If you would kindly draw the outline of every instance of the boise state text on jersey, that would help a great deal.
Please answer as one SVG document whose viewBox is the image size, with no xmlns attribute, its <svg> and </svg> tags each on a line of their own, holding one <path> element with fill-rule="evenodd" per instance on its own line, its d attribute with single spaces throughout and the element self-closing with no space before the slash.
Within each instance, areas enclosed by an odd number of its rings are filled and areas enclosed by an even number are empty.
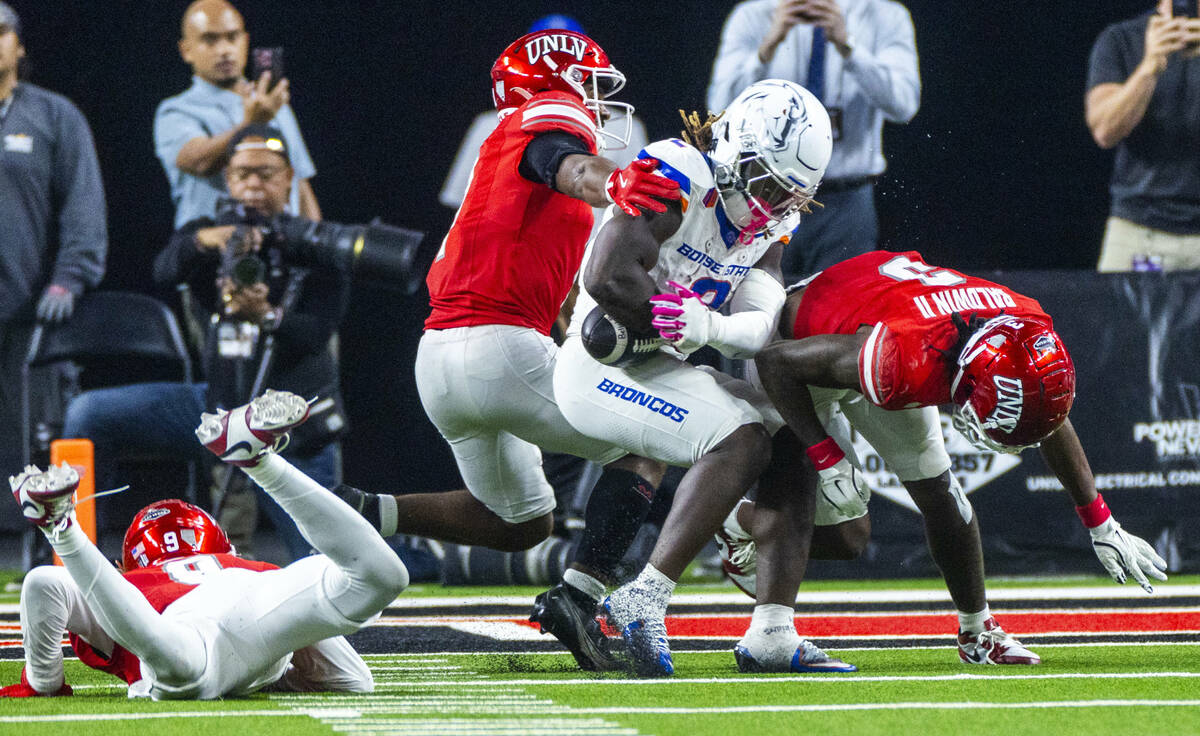
<svg viewBox="0 0 1200 736">
<path fill-rule="evenodd" d="M 696 148 L 678 139 L 669 139 L 648 144 L 639 154 L 639 158 L 654 158 L 659 162 L 658 173 L 680 184 L 682 219 L 677 230 L 660 245 L 657 263 L 648 273 L 662 293 L 672 292 L 668 282 L 675 282 L 688 288 L 712 309 L 720 309 L 737 287 L 774 241 L 766 237 L 759 237 L 749 243 L 739 243 L 737 230 L 729 223 L 717 192 L 711 161 Z M 583 319 L 597 303 L 585 290 L 581 290 L 568 334 L 579 334 Z M 590 244 L 583 263 L 591 258 Z M 605 216 L 612 217 L 612 208 Z"/>
</svg>

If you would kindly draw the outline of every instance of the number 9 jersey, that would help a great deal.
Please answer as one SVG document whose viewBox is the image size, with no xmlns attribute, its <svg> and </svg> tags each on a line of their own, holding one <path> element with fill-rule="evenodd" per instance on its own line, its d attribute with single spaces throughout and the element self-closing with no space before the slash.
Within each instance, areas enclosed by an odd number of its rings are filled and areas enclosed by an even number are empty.
<svg viewBox="0 0 1200 736">
<path fill-rule="evenodd" d="M 949 403 L 957 356 L 949 355 L 960 336 L 950 317 L 954 313 L 988 319 L 1002 314 L 1039 320 L 1049 325 L 1053 323 L 1037 301 L 993 282 L 925 264 L 917 252 L 874 251 L 846 260 L 821 272 L 807 284 L 795 317 L 792 337 L 798 339 L 821 334 L 854 334 L 864 325 L 873 329 L 859 356 L 859 375 L 865 397 L 885 409 L 900 409 Z"/>
</svg>

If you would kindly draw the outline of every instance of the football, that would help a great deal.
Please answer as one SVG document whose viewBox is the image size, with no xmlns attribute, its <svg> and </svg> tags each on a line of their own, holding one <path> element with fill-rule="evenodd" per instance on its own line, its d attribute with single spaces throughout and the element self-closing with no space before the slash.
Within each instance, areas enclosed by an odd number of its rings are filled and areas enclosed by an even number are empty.
<svg viewBox="0 0 1200 736">
<path fill-rule="evenodd" d="M 664 342 L 657 332 L 646 334 L 635 334 L 606 314 L 601 307 L 597 306 L 587 315 L 582 326 L 581 337 L 586 350 L 594 359 L 603 364 L 624 367 L 635 365 L 644 362 L 655 355 Z"/>
</svg>

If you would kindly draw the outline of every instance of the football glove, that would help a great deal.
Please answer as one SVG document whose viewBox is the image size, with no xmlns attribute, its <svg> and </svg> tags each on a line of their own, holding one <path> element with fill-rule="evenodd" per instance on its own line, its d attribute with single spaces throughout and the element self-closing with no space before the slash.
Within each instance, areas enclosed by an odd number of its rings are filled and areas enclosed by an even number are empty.
<svg viewBox="0 0 1200 736">
<path fill-rule="evenodd" d="M 659 332 L 661 337 L 685 355 L 693 352 L 708 343 L 711 337 L 713 313 L 698 295 L 676 282 L 668 281 L 668 286 L 675 292 L 656 295 L 650 299 L 653 317 L 651 323 Z"/>
<path fill-rule="evenodd" d="M 1153 587 L 1148 580 L 1147 576 L 1163 581 L 1167 581 L 1166 568 L 1166 561 L 1157 554 L 1151 545 L 1144 540 L 1125 531 L 1116 520 L 1110 517 L 1098 526 L 1089 529 L 1095 553 L 1112 578 L 1119 584 L 1124 584 L 1129 575 L 1148 593 L 1153 593 Z"/>
<path fill-rule="evenodd" d="M 844 518 L 857 518 L 866 513 L 870 494 L 870 490 L 856 467 L 844 457 L 834 464 L 818 471 L 818 491 L 834 506 Z"/>
<path fill-rule="evenodd" d="M 678 182 L 656 173 L 659 162 L 651 157 L 636 160 L 624 168 L 613 171 L 606 181 L 605 190 L 606 197 L 628 215 L 635 217 L 641 214 L 639 207 L 659 213 L 666 212 L 667 206 L 662 200 L 677 200 L 681 198 Z"/>
</svg>

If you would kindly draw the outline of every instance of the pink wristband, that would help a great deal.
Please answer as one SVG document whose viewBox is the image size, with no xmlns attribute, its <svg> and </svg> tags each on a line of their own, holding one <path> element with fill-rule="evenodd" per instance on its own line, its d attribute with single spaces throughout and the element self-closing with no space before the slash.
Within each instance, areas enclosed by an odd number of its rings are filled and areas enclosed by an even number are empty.
<svg viewBox="0 0 1200 736">
<path fill-rule="evenodd" d="M 818 471 L 825 469 L 834 465 L 845 457 L 844 452 L 832 437 L 828 437 L 820 442 L 807 448 L 806 453 Z"/>
<path fill-rule="evenodd" d="M 1086 505 L 1076 507 L 1076 511 L 1084 526 L 1090 529 L 1100 525 L 1111 518 L 1111 513 L 1102 496 L 1097 493 L 1097 498 L 1092 502 Z"/>
</svg>

